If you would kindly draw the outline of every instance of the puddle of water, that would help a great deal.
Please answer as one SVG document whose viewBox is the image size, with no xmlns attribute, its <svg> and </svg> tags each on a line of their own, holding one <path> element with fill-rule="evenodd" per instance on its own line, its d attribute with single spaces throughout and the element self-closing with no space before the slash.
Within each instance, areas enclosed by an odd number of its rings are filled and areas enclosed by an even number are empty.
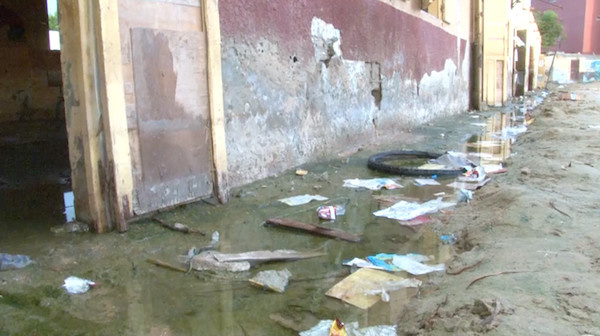
<svg viewBox="0 0 600 336">
<path fill-rule="evenodd" d="M 0 246 L 32 256 L 40 265 L 21 270 L 20 282 L 8 282 L 8 287 L 32 296 L 51 307 L 48 311 L 22 303 L 0 303 L 0 316 L 15 316 L 15 312 L 35 310 L 37 322 L 51 334 L 66 327 L 83 332 L 103 331 L 108 334 L 139 334 L 162 335 L 194 334 L 211 335 L 298 335 L 274 320 L 286 320 L 301 330 L 310 329 L 318 320 L 338 318 L 347 322 L 358 321 L 361 326 L 395 323 L 409 298 L 398 295 L 389 303 L 380 302 L 368 310 L 361 310 L 325 295 L 330 288 L 349 274 L 349 268 L 341 264 L 345 260 L 382 253 L 418 253 L 433 256 L 433 263 L 445 262 L 453 254 L 453 245 L 441 244 L 440 235 L 452 233 L 432 231 L 428 225 L 415 228 L 406 227 L 393 220 L 372 216 L 381 206 L 374 196 L 404 196 L 424 201 L 436 198 L 435 194 L 444 192 L 447 199 L 453 199 L 455 190 L 446 186 L 455 179 L 438 179 L 440 186 L 415 186 L 413 177 L 396 177 L 403 189 L 372 191 L 343 188 L 343 179 L 387 176 L 366 169 L 366 159 L 370 153 L 364 152 L 350 158 L 326 163 L 302 166 L 310 172 L 302 178 L 290 171 L 276 178 L 260 181 L 233 191 L 234 196 L 229 204 L 214 206 L 199 202 L 160 215 L 166 222 L 180 222 L 207 232 L 220 231 L 220 252 L 242 252 L 256 250 L 295 249 L 300 251 L 322 249 L 326 256 L 292 262 L 264 264 L 242 273 L 201 272 L 185 275 L 148 264 L 145 259 L 153 257 L 176 265 L 176 256 L 184 254 L 190 247 L 207 245 L 211 236 L 184 235 L 165 230 L 149 220 L 133 224 L 127 234 L 89 235 L 51 235 L 48 228 L 63 222 L 62 203 L 48 202 L 48 213 L 27 201 L 23 205 L 18 202 L 40 191 L 27 189 L 23 195 L 5 195 L 0 203 L 14 205 L 19 211 L 35 213 L 41 224 L 14 218 L 2 230 Z M 479 158 L 482 164 L 496 164 L 510 156 L 511 142 L 493 137 L 511 123 L 507 114 L 494 114 L 485 120 L 485 132 L 470 138 L 462 149 Z M 355 244 L 262 225 L 270 217 L 285 217 L 362 235 L 362 241 Z M 293 275 L 284 294 L 268 292 L 251 286 L 247 280 L 260 271 L 287 268 Z M 58 288 L 67 275 L 82 276 L 98 282 L 99 286 L 86 294 L 75 297 L 53 292 L 52 297 L 40 287 Z M 301 194 L 318 194 L 328 197 L 328 201 L 293 207 L 277 202 L 278 199 Z M 318 221 L 316 209 L 321 204 L 343 204 L 347 211 L 334 222 Z M 436 136 L 428 145 L 430 150 L 460 148 L 458 142 L 449 147 L 449 138 L 463 136 L 448 131 L 444 137 Z M 27 240 L 3 233 L 22 225 L 31 231 Z M 55 198 L 69 207 L 67 195 L 57 186 Z M 62 314 L 61 326 L 54 325 L 52 319 L 55 314 Z M 27 317 L 18 315 L 16 320 L 30 322 Z M 469 125 L 471 118 L 464 116 L 464 125 Z M 82 326 L 81 320 L 90 321 L 87 326 Z M 431 277 L 444 276 L 433 273 Z"/>
</svg>

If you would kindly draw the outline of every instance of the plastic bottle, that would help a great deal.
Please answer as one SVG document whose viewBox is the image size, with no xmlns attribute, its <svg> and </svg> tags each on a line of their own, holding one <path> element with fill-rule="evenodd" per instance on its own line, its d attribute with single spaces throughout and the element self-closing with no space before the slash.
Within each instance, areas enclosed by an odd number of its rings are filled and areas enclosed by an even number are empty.
<svg viewBox="0 0 600 336">
<path fill-rule="evenodd" d="M 34 262 L 28 256 L 24 255 L 13 255 L 4 253 L 0 253 L 0 271 L 2 271 L 23 268 Z"/>
</svg>

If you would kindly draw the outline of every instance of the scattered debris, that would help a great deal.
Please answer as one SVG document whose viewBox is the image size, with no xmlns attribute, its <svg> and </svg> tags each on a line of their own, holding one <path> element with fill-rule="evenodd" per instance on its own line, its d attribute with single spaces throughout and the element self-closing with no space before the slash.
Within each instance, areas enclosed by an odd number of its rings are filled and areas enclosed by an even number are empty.
<svg viewBox="0 0 600 336">
<path fill-rule="evenodd" d="M 329 336 L 348 336 L 345 326 L 338 318 L 336 318 L 331 325 L 329 332 Z"/>
<path fill-rule="evenodd" d="M 362 309 L 367 309 L 381 300 L 381 292 L 371 294 L 367 293 L 371 291 L 385 290 L 394 291 L 402 289 L 414 289 L 412 295 L 416 295 L 417 289 L 421 284 L 421 281 L 414 279 L 407 279 L 387 272 L 366 268 L 362 268 L 348 276 L 339 282 L 326 292 L 327 296 L 336 298 Z"/>
<path fill-rule="evenodd" d="M 451 275 L 458 275 L 470 269 L 474 268 L 483 262 L 483 259 L 480 260 L 469 266 L 464 267 L 456 271 L 448 271 L 450 270 L 446 269 L 446 274 Z"/>
<path fill-rule="evenodd" d="M 567 213 L 557 208 L 553 201 L 549 201 L 549 205 L 555 210 L 560 213 L 572 219 L 572 217 Z"/>
<path fill-rule="evenodd" d="M 297 169 L 295 173 L 296 175 L 300 176 L 304 176 L 308 174 L 308 171 L 306 170 L 301 169 Z"/>
<path fill-rule="evenodd" d="M 506 127 L 502 129 L 501 135 L 501 139 L 505 139 L 506 140 L 510 139 L 514 139 L 519 135 L 526 132 L 527 130 L 527 126 L 523 124 L 520 125 L 512 127 Z"/>
<path fill-rule="evenodd" d="M 526 175 L 530 175 L 531 173 L 531 169 L 527 167 L 525 167 L 521 169 L 521 174 Z"/>
<path fill-rule="evenodd" d="M 324 201 L 329 199 L 328 198 L 320 195 L 312 195 L 307 194 L 303 195 L 300 195 L 281 199 L 278 201 L 286 204 L 290 206 L 296 206 L 306 204 L 314 200 L 320 201 Z"/>
<path fill-rule="evenodd" d="M 146 261 L 157 266 L 176 271 L 184 273 L 187 273 L 189 270 L 177 266 L 171 265 L 163 261 L 156 259 L 150 259 L 150 258 Z"/>
<path fill-rule="evenodd" d="M 452 235 L 441 235 L 440 238 L 443 244 L 447 244 L 452 245 L 458 240 L 458 237 L 454 234 L 450 234 Z"/>
<path fill-rule="evenodd" d="M 353 188 L 365 188 L 371 190 L 379 190 L 383 188 L 390 190 L 393 189 L 403 188 L 403 186 L 399 184 L 395 181 L 391 179 L 387 178 L 377 178 L 375 179 L 348 179 L 344 180 L 344 187 Z"/>
<path fill-rule="evenodd" d="M 151 218 L 162 226 L 170 230 L 176 231 L 187 234 L 200 234 L 204 236 L 206 235 L 206 233 L 200 230 L 188 227 L 188 226 L 180 223 L 176 223 L 172 224 L 168 223 L 167 222 L 156 217 Z"/>
<path fill-rule="evenodd" d="M 326 206 L 321 206 L 317 208 L 317 211 L 318 217 L 322 219 L 335 220 L 338 215 L 344 215 L 345 213 L 345 207 L 342 205 L 337 205 L 333 206 L 330 205 Z"/>
<path fill-rule="evenodd" d="M 73 276 L 69 276 L 64 280 L 64 284 L 60 287 L 66 288 L 64 289 L 70 294 L 81 294 L 87 292 L 91 287 L 95 287 L 96 283 L 92 281 L 85 279 L 80 278 Z"/>
<path fill-rule="evenodd" d="M 392 260 L 392 263 L 399 268 L 411 274 L 416 275 L 421 275 L 433 272 L 444 271 L 446 266 L 443 264 L 431 265 L 427 265 L 417 261 L 407 256 L 399 255 L 395 255 Z"/>
<path fill-rule="evenodd" d="M 440 165 L 448 169 L 463 169 L 466 167 L 475 167 L 476 165 L 474 162 L 467 158 L 467 154 L 461 152 L 449 151 L 435 159 L 431 160 L 430 159 L 430 163 Z"/>
<path fill-rule="evenodd" d="M 476 278 L 470 282 L 466 288 L 467 289 L 468 289 L 475 283 L 483 279 L 490 277 L 506 274 L 525 273 L 531 271 L 521 270 L 517 270 L 515 271 L 505 271 L 489 274 L 484 275 L 477 278 Z"/>
<path fill-rule="evenodd" d="M 481 182 L 486 178 L 486 174 L 484 168 L 480 166 L 474 166 L 472 167 L 465 167 L 466 172 L 465 172 L 463 176 L 458 176 L 458 180 L 462 182 Z"/>
<path fill-rule="evenodd" d="M 352 267 L 353 268 L 367 268 L 379 270 L 384 270 L 382 271 L 388 270 L 384 267 L 377 266 L 368 261 L 364 259 L 358 258 L 354 258 L 351 260 L 343 262 L 343 265 Z"/>
<path fill-rule="evenodd" d="M 212 251 L 205 251 L 189 259 L 188 256 L 181 256 L 180 261 L 184 263 L 189 263 L 189 268 L 194 270 L 201 271 L 207 270 L 214 271 L 243 272 L 249 270 L 251 266 L 250 262 L 246 261 L 232 262 L 227 262 L 219 261 L 215 256 L 216 252 Z"/>
<path fill-rule="evenodd" d="M 499 174 L 507 172 L 507 169 L 503 167 L 504 166 L 500 163 L 501 164 L 494 164 L 482 165 L 483 168 L 486 174 L 489 175 Z"/>
<path fill-rule="evenodd" d="M 342 231 L 325 227 L 315 225 L 301 222 L 295 220 L 283 218 L 271 218 L 266 221 L 267 225 L 279 226 L 289 228 L 305 231 L 313 234 L 320 235 L 332 238 L 337 238 L 348 241 L 353 242 L 360 242 L 360 236 L 359 236 Z"/>
<path fill-rule="evenodd" d="M 574 93 L 562 93 L 558 96 L 558 100 L 562 100 L 577 101 L 581 100 L 582 98 L 581 96 Z"/>
<path fill-rule="evenodd" d="M 378 195 L 374 196 L 374 198 L 380 205 L 385 207 L 389 207 L 401 201 L 414 202 L 418 202 L 419 200 L 418 198 L 401 195 Z"/>
<path fill-rule="evenodd" d="M 340 334 L 338 335 L 365 336 L 397 336 L 397 325 L 383 325 L 360 328 L 358 322 L 344 323 L 347 334 Z M 306 331 L 300 332 L 299 336 L 332 336 L 336 334 L 331 334 L 332 327 L 336 320 L 322 320 L 312 328 Z"/>
<path fill-rule="evenodd" d="M 437 181 L 433 179 L 429 178 L 430 179 L 419 178 L 414 180 L 414 184 L 418 186 L 436 186 L 441 184 Z"/>
<path fill-rule="evenodd" d="M 286 269 L 276 271 L 278 270 L 271 270 L 259 272 L 259 273 L 249 280 L 249 282 L 256 286 L 274 291 L 280 293 L 284 292 L 290 278 L 292 274 Z"/>
<path fill-rule="evenodd" d="M 325 255 L 325 253 L 312 251 L 305 252 L 292 250 L 285 250 L 276 250 L 272 251 L 266 250 L 254 251 L 239 253 L 226 253 L 210 252 L 217 261 L 225 263 L 234 262 L 239 262 L 243 261 L 253 263 L 253 264 L 266 262 L 279 261 L 288 261 L 311 258 L 317 257 Z"/>
<path fill-rule="evenodd" d="M 436 271 L 442 271 L 446 268 L 444 264 L 432 265 L 432 266 L 423 264 L 422 262 L 429 261 L 429 257 L 423 255 L 411 253 L 404 255 L 380 253 L 374 256 L 368 256 L 367 259 L 372 265 L 379 267 L 391 272 L 405 271 L 411 274 L 420 275 Z"/>
<path fill-rule="evenodd" d="M 397 203 L 388 208 L 374 212 L 374 216 L 406 221 L 425 214 L 437 212 L 442 209 L 456 205 L 455 203 L 447 202 L 443 202 L 441 197 L 421 204 L 403 201 Z"/>
<path fill-rule="evenodd" d="M 458 191 L 457 196 L 458 203 L 471 203 L 469 202 L 473 199 L 473 195 L 472 191 L 462 188 Z"/>
<path fill-rule="evenodd" d="M 407 221 L 399 221 L 400 224 L 406 226 L 415 226 L 422 225 L 428 223 L 432 221 L 431 217 L 428 215 L 421 215 Z"/>
<path fill-rule="evenodd" d="M 447 185 L 449 187 L 451 187 L 457 189 L 475 190 L 479 189 L 488 183 L 491 179 L 492 178 L 488 178 L 484 180 L 477 183 L 466 182 L 462 182 L 454 181 L 454 182 Z"/>
<path fill-rule="evenodd" d="M 0 271 L 19 269 L 23 268 L 33 263 L 30 257 L 25 255 L 13 255 L 4 253 L 0 253 Z"/>
</svg>

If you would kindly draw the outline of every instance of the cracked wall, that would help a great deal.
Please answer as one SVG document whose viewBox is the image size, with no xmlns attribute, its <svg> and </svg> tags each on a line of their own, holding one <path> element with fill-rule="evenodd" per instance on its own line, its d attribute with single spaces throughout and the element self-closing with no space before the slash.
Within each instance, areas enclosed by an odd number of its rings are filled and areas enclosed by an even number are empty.
<svg viewBox="0 0 600 336">
<path fill-rule="evenodd" d="M 467 41 L 449 33 L 441 27 L 377 1 L 361 0 L 328 0 L 314 1 L 220 0 L 222 38 L 222 64 L 228 157 L 231 186 L 237 186 L 278 173 L 306 162 L 333 157 L 338 153 L 358 146 L 392 141 L 395 134 L 437 117 L 457 113 L 468 108 L 469 49 Z"/>
</svg>

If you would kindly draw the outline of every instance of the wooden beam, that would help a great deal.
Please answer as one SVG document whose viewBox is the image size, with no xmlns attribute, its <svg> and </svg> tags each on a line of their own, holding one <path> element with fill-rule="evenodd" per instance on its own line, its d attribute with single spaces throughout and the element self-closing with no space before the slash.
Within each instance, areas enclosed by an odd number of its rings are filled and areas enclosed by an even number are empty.
<svg viewBox="0 0 600 336">
<path fill-rule="evenodd" d="M 348 241 L 353 242 L 359 242 L 361 238 L 357 235 L 351 234 L 343 231 L 301 222 L 290 219 L 280 218 L 271 218 L 266 221 L 267 225 L 279 226 L 308 232 L 317 235 L 325 236 L 331 238 L 337 238 Z"/>
<path fill-rule="evenodd" d="M 131 205 L 133 185 L 132 169 L 124 90 L 119 23 L 118 0 L 93 1 L 95 5 L 94 12 L 96 16 L 96 37 L 98 44 L 96 54 L 98 61 L 100 79 L 98 88 L 102 110 L 102 123 L 104 134 L 104 152 L 105 158 L 104 167 L 104 202 L 109 203 L 107 207 L 111 210 L 111 219 L 116 225 L 117 231 L 122 232 L 129 230 L 127 220 L 132 217 Z"/>
<path fill-rule="evenodd" d="M 223 89 L 221 67 L 221 45 L 220 28 L 218 6 L 218 0 L 202 0 L 204 20 L 206 26 L 207 48 L 208 86 L 211 123 L 212 141 L 214 172 L 214 186 L 215 194 L 221 203 L 226 203 L 229 199 L 229 188 L 227 178 L 228 169 L 227 164 L 226 138 L 224 120 L 223 95 Z"/>
<path fill-rule="evenodd" d="M 99 182 L 101 157 L 100 148 L 100 113 L 95 92 L 95 80 L 97 76 L 95 64 L 94 39 L 89 2 L 84 0 L 73 1 L 65 0 L 60 0 L 59 4 L 61 44 L 61 61 L 63 76 L 63 84 L 73 191 L 75 196 L 75 207 L 77 219 L 81 221 L 90 223 L 97 232 L 106 232 L 110 224 L 106 215 L 106 209 L 103 205 L 100 181 Z"/>
<path fill-rule="evenodd" d="M 111 230 L 115 224 L 120 231 L 126 230 L 127 226 L 126 220 L 131 212 L 130 206 L 132 183 L 122 75 L 120 64 L 121 60 L 116 0 L 101 1 L 71 0 L 59 0 L 61 44 L 61 58 L 70 161 L 77 220 L 90 223 L 95 230 L 100 233 Z"/>
</svg>

